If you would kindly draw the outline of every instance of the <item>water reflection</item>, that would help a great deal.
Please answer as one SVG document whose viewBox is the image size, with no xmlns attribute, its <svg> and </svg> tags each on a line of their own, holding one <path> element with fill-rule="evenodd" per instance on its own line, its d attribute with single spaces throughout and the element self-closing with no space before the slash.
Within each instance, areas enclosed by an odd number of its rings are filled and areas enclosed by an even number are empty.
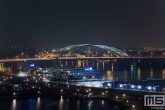
<svg viewBox="0 0 165 110">
<path fill-rule="evenodd" d="M 162 78 L 165 79 L 165 69 L 163 69 L 162 72 Z"/>
<path fill-rule="evenodd" d="M 77 104 L 77 110 L 79 110 L 80 106 L 80 103 L 78 99 Z"/>
<path fill-rule="evenodd" d="M 132 80 L 136 81 L 136 77 L 137 77 L 136 73 L 137 71 L 135 67 L 134 70 L 133 74 L 134 72 L 133 76 L 134 74 L 133 78 L 135 79 Z"/>
<path fill-rule="evenodd" d="M 106 72 L 106 76 L 105 77 L 107 80 L 112 81 L 113 80 L 113 76 L 111 71 L 109 70 L 107 71 Z"/>
<path fill-rule="evenodd" d="M 112 72 L 113 74 L 113 63 L 111 67 Z"/>
<path fill-rule="evenodd" d="M 139 67 L 137 70 L 137 79 L 140 80 L 141 80 L 141 71 Z"/>
<path fill-rule="evenodd" d="M 133 65 L 131 65 L 131 81 L 133 78 Z"/>
<path fill-rule="evenodd" d="M 6 100 L 0 101 L 0 105 L 1 109 L 0 110 L 119 110 L 119 109 L 114 107 L 116 106 L 112 104 L 103 100 L 76 100 L 72 99 L 68 101 L 67 101 L 61 97 L 37 97 L 39 98 L 29 99 L 24 99 L 20 101 L 16 100 L 17 99 L 11 100 Z M 8 107 L 10 108 L 7 108 Z"/>
<path fill-rule="evenodd" d="M 67 60 L 66 62 L 66 67 L 67 65 Z"/>
<path fill-rule="evenodd" d="M 59 103 L 59 110 L 63 110 L 63 106 L 64 100 L 63 102 L 63 98 L 62 95 Z"/>
<path fill-rule="evenodd" d="M 40 97 L 38 97 L 37 102 L 37 109 L 35 110 L 40 110 Z"/>
<path fill-rule="evenodd" d="M 81 60 L 78 60 L 77 62 L 78 64 L 78 68 L 81 68 Z"/>
<path fill-rule="evenodd" d="M 151 78 L 153 78 L 153 68 L 151 68 L 150 75 Z"/>
<path fill-rule="evenodd" d="M 102 105 L 104 105 L 104 100 L 102 100 Z"/>
<path fill-rule="evenodd" d="M 88 104 L 88 110 L 92 110 L 93 102 L 94 101 L 89 101 Z"/>
<path fill-rule="evenodd" d="M 103 68 L 102 66 L 104 72 L 104 61 L 103 63 Z"/>
<path fill-rule="evenodd" d="M 130 64 L 124 67 L 124 65 L 121 66 L 120 63 L 116 62 L 103 62 L 83 60 L 79 60 L 75 61 L 70 61 L 73 63 L 71 63 L 64 61 L 59 61 L 59 64 L 64 65 L 68 64 L 67 65 L 67 67 L 77 67 L 81 68 L 87 66 L 93 67 L 93 70 L 99 70 L 103 72 L 103 78 L 107 79 L 108 80 L 114 80 L 118 78 L 123 81 L 135 81 L 140 80 L 151 77 L 160 78 L 161 78 L 165 79 L 165 68 L 163 67 L 156 69 L 155 68 L 154 66 L 150 65 L 150 69 L 149 67 L 144 68 L 146 67 L 141 68 L 137 66 L 137 70 L 136 67 L 135 69 L 133 63 L 132 65 Z M 143 62 L 144 64 L 144 61 Z"/>
<path fill-rule="evenodd" d="M 98 61 L 97 63 L 97 71 L 98 69 Z"/>
<path fill-rule="evenodd" d="M 84 66 L 88 66 L 88 60 L 85 60 L 85 64 L 87 65 Z"/>
<path fill-rule="evenodd" d="M 14 100 L 13 98 L 12 105 L 12 109 L 10 110 L 16 110 L 17 103 L 15 98 Z"/>
</svg>

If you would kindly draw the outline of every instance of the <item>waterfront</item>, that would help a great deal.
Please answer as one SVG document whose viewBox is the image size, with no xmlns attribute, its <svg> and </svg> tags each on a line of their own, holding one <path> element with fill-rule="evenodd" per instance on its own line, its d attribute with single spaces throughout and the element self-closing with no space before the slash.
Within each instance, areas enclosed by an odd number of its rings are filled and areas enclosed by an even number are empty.
<svg viewBox="0 0 165 110">
<path fill-rule="evenodd" d="M 72 100 L 71 102 L 66 102 L 69 100 L 65 99 L 60 98 L 62 97 L 57 98 L 53 98 L 52 95 L 62 93 L 71 93 L 77 91 L 85 91 L 94 93 L 95 96 L 99 98 L 100 96 L 104 96 L 111 99 L 121 102 L 129 107 L 138 110 L 142 110 L 142 109 L 138 107 L 143 107 L 143 100 L 144 94 L 153 94 L 155 93 L 162 94 L 162 92 L 152 92 L 148 91 L 143 88 L 145 90 L 132 90 L 129 85 L 129 88 L 122 89 L 124 88 L 119 88 L 119 86 L 114 86 L 117 88 L 109 88 L 109 89 L 101 87 L 102 88 L 77 87 L 77 86 L 56 84 L 56 82 L 43 82 L 39 80 L 41 79 L 37 79 L 37 74 L 30 74 L 33 76 L 26 77 L 28 76 L 23 77 L 19 76 L 7 77 L 3 77 L 3 82 L 1 88 L 2 92 L 1 95 L 1 99 L 4 99 L 8 99 L 7 102 L 3 100 L 2 105 L 4 101 L 6 104 L 11 104 L 4 106 L 4 110 L 9 109 L 14 110 L 18 110 L 23 109 L 20 107 L 29 106 L 25 109 L 43 110 L 47 109 L 49 110 L 53 109 L 62 110 L 66 110 L 79 109 L 77 108 L 71 108 L 74 107 L 70 105 L 74 105 L 77 107 L 76 103 L 71 103 L 75 101 Z M 102 72 L 103 73 L 103 77 L 107 79 L 108 80 L 111 80 L 117 78 L 122 81 L 130 81 L 130 79 L 136 81 L 142 79 L 144 79 L 150 77 L 155 77 L 159 78 L 163 78 L 164 71 L 161 71 L 161 68 L 149 67 L 143 68 L 136 66 L 136 67 L 129 64 L 127 65 L 118 65 L 117 63 L 107 62 L 87 62 L 84 64 L 80 65 L 77 61 L 73 62 L 73 66 L 71 61 L 70 60 L 71 65 L 69 65 L 69 61 L 63 61 L 65 62 L 60 62 L 61 64 L 53 67 L 57 67 L 61 68 L 61 66 L 65 67 L 78 68 L 90 67 L 94 70 L 98 70 Z M 85 101 L 87 105 L 82 104 L 82 107 L 78 110 L 88 109 L 90 110 L 97 109 L 93 107 L 89 107 L 89 101 Z M 134 97 L 142 99 L 140 103 L 134 102 L 138 99 L 129 99 L 129 96 L 130 97 Z M 42 99 L 45 97 L 36 98 L 32 98 L 32 99 L 29 97 L 38 97 L 40 96 L 48 96 L 47 99 Z M 19 80 L 16 78 L 22 79 L 22 82 L 11 82 L 15 80 L 13 79 Z M 63 104 L 68 105 L 67 109 L 62 107 L 64 107 Z M 23 98 L 22 97 L 26 98 L 24 100 L 20 100 L 19 98 Z M 124 98 L 123 99 L 123 94 L 125 95 L 128 97 Z M 100 105 L 98 103 L 94 104 L 92 100 L 93 105 Z M 47 72 L 47 70 L 52 69 L 50 68 L 45 68 Z M 129 104 L 125 101 L 129 100 Z M 96 107 L 100 109 L 101 109 L 100 106 Z M 101 108 L 105 110 L 107 109 L 105 108 Z M 11 107 L 9 108 L 5 108 L 6 107 Z M 44 107 L 48 107 L 49 108 L 44 108 Z M 61 108 L 60 106 L 60 102 L 61 104 Z M 108 104 L 106 105 L 110 105 L 112 104 Z M 140 76 L 137 75 L 140 74 Z M 14 100 L 9 100 L 12 99 Z M 83 100 L 82 103 L 84 102 Z"/>
<path fill-rule="evenodd" d="M 4 100 L 0 100 L 1 103 L 0 104 L 1 110 L 103 110 L 120 110 L 119 108 L 112 104 L 103 100 L 85 100 L 67 99 L 68 98 L 64 99 L 63 100 L 63 96 L 54 96 L 50 97 L 42 97 L 32 98 L 22 99 Z"/>
<path fill-rule="evenodd" d="M 157 60 L 153 60 L 154 63 L 147 62 L 148 60 L 145 61 L 140 63 L 137 63 L 136 66 L 131 66 L 131 63 L 126 63 L 124 62 L 120 63 L 119 61 L 111 62 L 113 61 L 99 62 L 87 60 L 86 61 L 80 60 L 76 61 L 74 60 L 65 61 L 67 60 L 58 61 L 57 65 L 59 66 L 68 67 L 75 67 L 79 68 L 92 67 L 94 71 L 95 70 L 98 70 L 103 72 L 103 78 L 107 79 L 108 80 L 118 79 L 120 81 L 126 81 L 124 82 L 131 81 L 136 81 L 134 82 L 148 78 L 160 78 L 165 79 L 165 68 L 164 59 L 160 62 L 156 63 Z M 143 63 L 146 62 L 145 64 Z"/>
<path fill-rule="evenodd" d="M 23 72 L 28 73 L 30 69 L 32 69 L 33 68 L 29 66 L 32 64 L 36 67 L 39 68 L 39 67 L 43 68 L 62 67 L 79 68 L 92 67 L 93 70 L 98 70 L 102 72 L 103 74 L 103 78 L 107 79 L 108 80 L 118 79 L 120 81 L 137 81 L 142 80 L 148 78 L 160 78 L 165 79 L 165 59 L 163 58 L 132 58 L 134 59 L 128 58 L 115 58 L 103 59 L 105 58 L 99 59 L 92 59 L 92 58 L 87 60 L 83 59 L 79 59 L 77 58 L 76 60 L 72 59 L 67 59 L 69 60 L 63 59 L 64 60 L 58 59 L 54 60 L 54 58 L 51 62 L 50 58 L 48 61 L 44 61 L 42 58 L 41 61 L 36 60 L 20 62 L 11 62 L 1 63 L 4 64 L 4 68 L 0 68 L 5 70 L 2 71 L 11 72 L 14 74 L 16 74 L 20 72 L 20 71 Z"/>
<path fill-rule="evenodd" d="M 143 107 L 143 100 L 144 94 L 163 94 L 162 89 L 164 87 L 164 83 L 158 91 L 151 92 L 147 89 L 145 89 L 148 85 L 142 85 L 143 90 L 136 89 L 132 90 L 131 85 L 126 88 L 120 88 L 119 83 L 117 82 L 113 84 L 112 88 L 102 87 L 98 88 L 92 87 L 84 87 L 69 85 L 61 85 L 60 81 L 49 82 L 43 81 L 39 78 L 40 73 L 36 74 L 34 71 L 28 74 L 30 75 L 25 77 L 14 75 L 15 73 L 10 77 L 5 75 L 5 73 L 1 74 L 2 78 L 1 93 L 1 99 L 9 99 L 7 100 L 3 100 L 2 105 L 4 101 L 7 105 L 1 110 L 11 110 L 21 110 L 25 106 L 27 110 L 29 109 L 48 110 L 56 109 L 59 110 L 70 110 L 75 109 L 82 110 L 80 109 L 94 110 L 98 108 L 107 110 L 105 108 L 100 108 L 98 107 L 103 107 L 98 104 L 102 104 L 102 101 L 94 104 L 95 98 L 91 103 L 93 103 L 89 108 L 89 101 L 78 101 L 82 103 L 82 107 L 74 108 L 72 105 L 78 106 L 75 99 L 71 101 L 67 99 L 62 99 L 60 94 L 68 94 L 72 93 L 76 91 L 82 91 L 91 92 L 99 99 L 100 97 L 109 98 L 108 100 L 115 99 L 112 101 L 118 101 L 132 109 L 139 110 L 143 110 L 139 107 Z M 82 62 L 76 60 L 64 61 L 57 60 L 58 64 L 53 66 L 43 67 L 43 72 L 46 72 L 47 76 L 54 74 L 56 70 L 55 67 L 61 71 L 63 67 L 68 69 L 74 73 L 79 71 L 72 71 L 73 67 L 75 69 L 79 68 L 79 69 L 84 71 L 89 72 L 89 70 L 86 71 L 87 67 L 92 69 L 92 71 L 99 70 L 102 74 L 103 78 L 110 80 L 117 79 L 120 81 L 136 81 L 151 77 L 156 78 L 160 78 L 164 79 L 165 70 L 164 69 L 164 65 L 160 63 L 159 65 L 155 66 L 151 65 L 143 67 L 142 68 L 141 64 L 136 65 L 132 63 L 126 63 L 118 61 L 105 61 L 103 62 L 87 60 Z M 57 93 L 60 97 L 57 98 L 53 98 Z M 140 103 L 134 102 L 140 99 Z M 98 105 L 97 108 L 91 106 L 94 105 Z M 132 97 L 135 97 L 139 99 L 132 99 Z M 125 102 L 129 99 L 129 103 Z M 35 68 L 36 67 L 31 67 L 30 69 Z M 163 67 L 159 67 L 160 64 Z M 19 98 L 25 98 L 22 100 Z M 108 106 L 110 110 L 112 108 Z M 35 98 L 30 98 L 34 96 Z M 108 103 L 107 105 L 112 105 Z M 68 107 L 66 109 L 66 104 Z M 48 96 L 47 97 L 42 96 Z M 35 65 L 38 66 L 40 65 Z"/>
</svg>

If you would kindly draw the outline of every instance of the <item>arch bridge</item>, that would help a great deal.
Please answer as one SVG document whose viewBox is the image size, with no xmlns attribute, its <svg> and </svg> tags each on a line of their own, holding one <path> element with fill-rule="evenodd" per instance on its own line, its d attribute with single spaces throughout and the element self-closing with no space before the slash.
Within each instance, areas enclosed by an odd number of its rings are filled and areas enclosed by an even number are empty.
<svg viewBox="0 0 165 110">
<path fill-rule="evenodd" d="M 78 48 L 88 46 L 96 47 L 104 50 L 110 51 L 110 53 L 116 56 L 121 57 L 127 57 L 128 55 L 124 52 L 116 48 L 109 46 L 103 45 L 99 45 L 85 44 L 78 44 L 76 45 L 72 45 L 64 47 L 60 49 L 59 49 L 58 53 L 60 53 L 59 57 L 60 57 L 64 54 L 76 48 Z"/>
</svg>

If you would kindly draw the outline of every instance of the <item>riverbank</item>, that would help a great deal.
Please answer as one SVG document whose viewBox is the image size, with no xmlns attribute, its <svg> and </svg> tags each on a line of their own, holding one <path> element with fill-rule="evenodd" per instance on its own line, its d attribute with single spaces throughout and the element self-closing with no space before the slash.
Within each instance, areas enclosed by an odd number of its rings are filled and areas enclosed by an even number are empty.
<svg viewBox="0 0 165 110">
<path fill-rule="evenodd" d="M 123 104 L 110 98 L 106 97 L 94 97 L 94 99 L 97 99 L 106 101 L 111 103 L 115 105 L 116 105 L 116 107 L 120 108 L 122 110 L 129 110 L 129 108 Z"/>
<path fill-rule="evenodd" d="M 65 93 L 61 93 L 47 94 L 37 95 L 23 96 L 11 96 L 5 97 L 7 96 L 3 97 L 0 97 L 0 100 L 6 100 L 17 99 L 21 99 L 21 100 L 29 98 L 45 97 L 60 96 L 58 95 L 62 96 L 60 95 L 65 96 L 66 96 L 66 97 L 70 95 L 72 93 L 63 92 Z M 94 97 L 91 99 L 90 100 L 98 99 L 99 100 L 103 100 L 110 103 L 114 105 L 122 110 L 129 110 L 126 106 L 119 102 L 111 99 L 109 98 L 95 96 L 96 97 Z M 87 100 L 89 99 L 85 99 L 83 100 Z M 77 100 L 79 100 L 78 98 Z"/>
<path fill-rule="evenodd" d="M 3 100 L 6 99 L 4 100 L 9 99 L 23 99 L 30 98 L 43 97 L 47 97 L 61 95 L 68 95 L 71 93 L 55 93 L 51 94 L 47 94 L 33 95 L 19 96 L 6 96 L 2 97 L 1 95 L 0 100 Z"/>
<path fill-rule="evenodd" d="M 46 93 L 35 94 L 27 95 L 16 95 L 4 96 L 0 96 L 0 100 L 11 99 L 23 99 L 30 98 L 43 97 L 47 97 L 63 95 L 68 95 L 68 96 L 72 93 L 76 91 L 82 91 L 89 92 L 93 93 L 94 97 L 94 99 L 97 99 L 104 100 L 118 106 L 119 108 L 123 108 L 120 110 L 147 110 L 146 106 L 145 108 L 144 105 L 144 95 L 159 95 L 164 93 L 158 93 L 142 91 L 125 90 L 125 89 L 103 88 L 90 87 L 76 86 L 68 85 L 70 86 L 63 84 L 58 84 L 58 88 Z M 48 89 L 45 90 L 49 91 Z"/>
<path fill-rule="evenodd" d="M 67 90 L 63 89 L 63 92 L 54 93 L 46 94 L 31 95 L 19 96 L 2 96 L 1 95 L 0 100 L 8 100 L 15 99 L 19 99 L 23 100 L 21 99 L 34 98 L 41 97 L 45 97 L 60 96 L 58 95 L 62 96 L 60 95 L 67 96 L 68 96 L 72 93 L 74 92 L 71 90 Z M 89 100 L 93 100 L 96 99 L 101 100 L 105 100 L 105 101 L 113 104 L 114 105 L 115 105 L 122 110 L 129 110 L 127 107 L 119 102 L 116 101 L 109 98 L 107 98 L 99 96 L 93 96 L 95 97 Z M 62 86 L 64 86 L 63 84 Z M 78 88 L 77 86 L 76 88 Z M 79 100 L 78 98 L 77 100 Z M 87 100 L 86 98 L 85 100 Z"/>
</svg>

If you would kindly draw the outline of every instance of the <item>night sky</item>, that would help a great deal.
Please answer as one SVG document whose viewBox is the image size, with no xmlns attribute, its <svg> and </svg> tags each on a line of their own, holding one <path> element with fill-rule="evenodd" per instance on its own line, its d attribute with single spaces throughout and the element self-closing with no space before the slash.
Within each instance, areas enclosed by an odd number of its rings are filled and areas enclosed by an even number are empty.
<svg viewBox="0 0 165 110">
<path fill-rule="evenodd" d="M 72 2 L 69 0 L 58 0 L 61 2 L 56 2 L 57 0 L 44 0 L 46 1 L 38 0 L 0 0 L 0 45 L 11 45 L 34 46 L 46 46 L 61 47 L 73 44 L 85 43 L 94 44 L 99 44 L 112 46 L 117 47 L 142 47 L 146 46 L 159 47 L 165 47 L 165 0 L 113 0 L 94 0 L 91 3 L 90 0 L 74 0 L 77 2 Z"/>
</svg>

